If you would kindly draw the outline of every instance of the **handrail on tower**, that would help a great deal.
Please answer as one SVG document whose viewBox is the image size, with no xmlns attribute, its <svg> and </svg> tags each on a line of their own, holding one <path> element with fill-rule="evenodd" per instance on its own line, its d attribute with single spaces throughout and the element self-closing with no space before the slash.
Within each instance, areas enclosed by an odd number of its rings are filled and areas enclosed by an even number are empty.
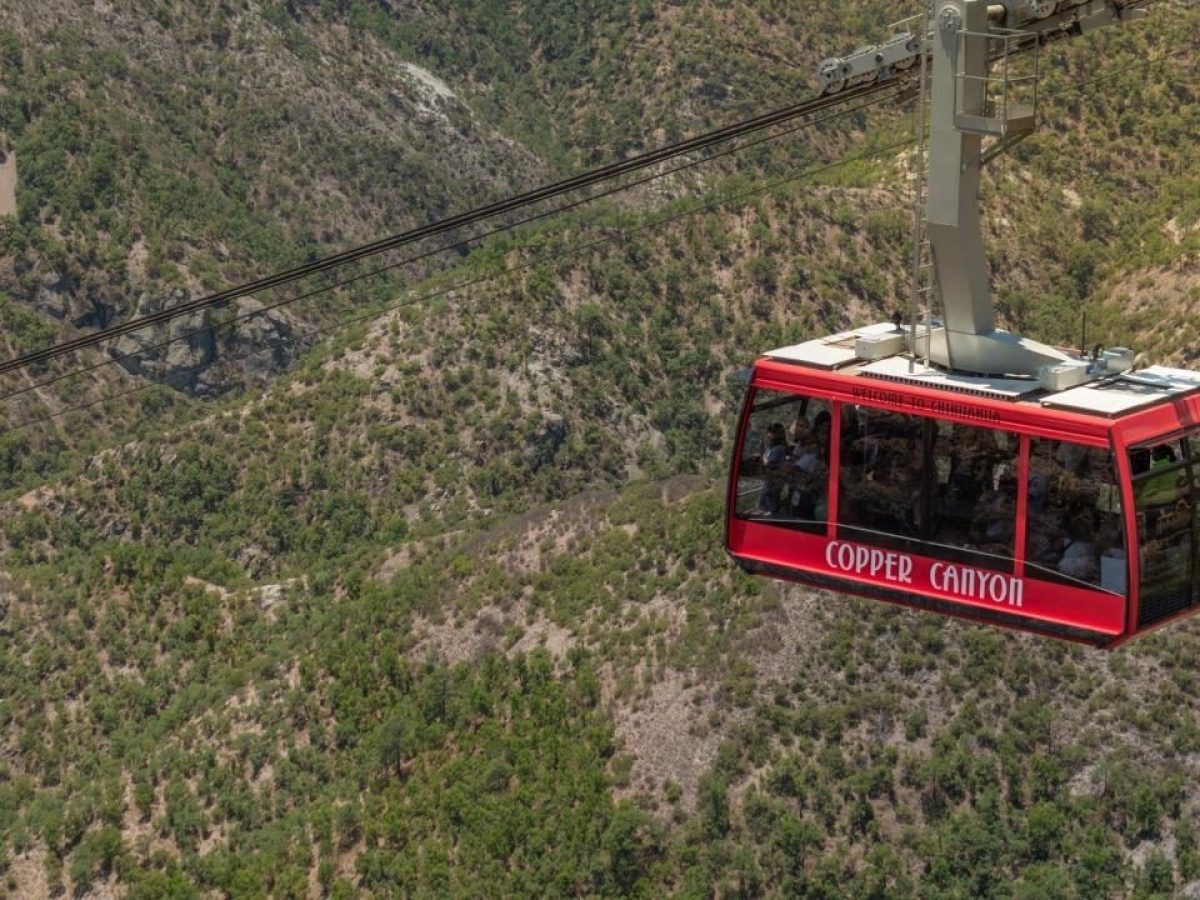
<svg viewBox="0 0 1200 900">
<path fill-rule="evenodd" d="M 999 28 L 980 33 L 965 31 L 960 32 L 960 45 L 970 38 L 981 38 L 987 42 L 988 67 L 982 75 L 970 74 L 960 65 L 955 74 L 955 125 L 962 130 L 1004 138 L 1032 133 L 1035 127 L 1040 69 L 1040 45 L 1031 32 Z M 1015 51 L 1022 45 L 1032 48 L 1031 71 L 1023 73 L 1015 70 Z M 983 94 L 979 108 L 969 108 L 964 97 L 978 93 L 967 89 L 978 82 Z M 958 59 L 965 62 L 966 54 L 959 51 Z"/>
</svg>

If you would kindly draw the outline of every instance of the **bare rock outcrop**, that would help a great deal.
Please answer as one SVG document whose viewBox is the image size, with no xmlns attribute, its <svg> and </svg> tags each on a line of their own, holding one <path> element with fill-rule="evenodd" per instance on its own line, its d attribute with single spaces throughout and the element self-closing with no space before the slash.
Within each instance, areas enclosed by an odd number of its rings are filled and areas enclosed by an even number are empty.
<svg viewBox="0 0 1200 900">
<path fill-rule="evenodd" d="M 216 395 L 239 383 L 259 380 L 281 373 L 308 344 L 290 317 L 282 310 L 268 310 L 256 299 L 246 296 L 221 307 L 210 307 L 177 317 L 163 324 L 122 336 L 110 348 L 110 355 L 127 371 L 198 395 Z M 180 288 L 165 295 L 142 294 L 133 318 L 139 318 L 185 303 L 189 298 Z"/>
</svg>

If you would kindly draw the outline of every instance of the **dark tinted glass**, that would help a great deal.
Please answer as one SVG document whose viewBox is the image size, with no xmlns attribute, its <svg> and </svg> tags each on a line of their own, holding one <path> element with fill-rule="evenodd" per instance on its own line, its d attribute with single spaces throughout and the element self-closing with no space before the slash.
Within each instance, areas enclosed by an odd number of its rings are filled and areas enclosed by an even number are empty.
<svg viewBox="0 0 1200 900">
<path fill-rule="evenodd" d="M 1100 587 L 1118 593 L 1125 593 L 1126 563 L 1120 497 L 1112 454 L 1109 450 L 1060 441 L 1034 439 L 1031 443 L 1028 502 L 1026 558 L 1032 576 Z"/>
<path fill-rule="evenodd" d="M 939 421 L 935 425 L 933 452 L 934 467 L 933 536 L 938 543 L 964 548 L 998 558 L 1011 559 L 1014 552 L 1019 441 L 1016 435 L 1007 432 Z"/>
<path fill-rule="evenodd" d="M 1153 610 L 1155 620 L 1190 605 L 1193 579 L 1193 490 L 1191 471 L 1187 457 L 1189 448 L 1178 439 L 1151 446 L 1130 449 L 1134 502 L 1138 525 L 1141 575 L 1140 604 L 1142 624 L 1146 623 L 1145 613 Z"/>
<path fill-rule="evenodd" d="M 878 543 L 928 555 L 965 561 L 990 568 L 1011 569 L 1015 528 L 1016 485 L 1019 439 L 1011 433 L 870 408 L 846 406 L 842 426 L 839 522 L 855 540 Z"/>
<path fill-rule="evenodd" d="M 925 420 L 901 413 L 847 405 L 843 407 L 839 504 L 839 525 L 862 530 L 861 539 L 869 539 L 870 534 L 919 539 L 926 526 L 922 486 L 926 477 L 925 442 Z"/>
<path fill-rule="evenodd" d="M 736 515 L 745 518 L 768 519 L 773 523 L 819 532 L 824 531 L 828 516 L 827 507 L 831 419 L 829 401 L 795 394 L 760 389 L 753 395 L 750 417 L 741 448 L 738 473 Z"/>
</svg>

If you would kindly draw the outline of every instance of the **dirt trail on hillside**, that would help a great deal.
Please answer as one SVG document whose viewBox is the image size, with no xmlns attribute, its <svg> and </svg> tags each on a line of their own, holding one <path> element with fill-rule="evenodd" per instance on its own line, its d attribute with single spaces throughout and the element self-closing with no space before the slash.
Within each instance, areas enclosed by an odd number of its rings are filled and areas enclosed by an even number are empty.
<svg viewBox="0 0 1200 900">
<path fill-rule="evenodd" d="M 0 164 L 0 215 L 17 215 L 16 192 L 17 174 L 15 153 L 10 151 L 6 154 L 0 151 L 4 157 Z"/>
</svg>

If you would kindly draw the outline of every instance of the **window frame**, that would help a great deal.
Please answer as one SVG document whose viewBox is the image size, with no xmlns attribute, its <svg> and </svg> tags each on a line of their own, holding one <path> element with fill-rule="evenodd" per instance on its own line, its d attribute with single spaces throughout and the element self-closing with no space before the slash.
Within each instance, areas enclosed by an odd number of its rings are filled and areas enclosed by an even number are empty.
<svg viewBox="0 0 1200 900">
<path fill-rule="evenodd" d="M 1083 589 L 1099 591 L 1129 599 L 1132 589 L 1130 562 L 1132 546 L 1127 516 L 1132 500 L 1126 488 L 1116 448 L 1065 438 L 1040 435 L 1022 435 L 1028 448 L 1023 460 L 1021 490 L 1025 497 L 1023 524 L 1027 530 L 1025 542 L 1021 549 L 1021 555 L 1025 577 L 1048 583 L 1062 584 Z M 1029 501 L 1029 488 L 1033 475 L 1034 441 L 1042 441 L 1082 448 L 1088 451 L 1107 454 L 1108 461 L 1106 468 L 1110 476 L 1109 485 L 1120 504 L 1119 513 L 1113 513 L 1120 537 L 1120 545 L 1124 551 L 1124 590 L 1120 591 L 1103 586 L 1103 551 L 1099 551 L 1100 569 L 1097 574 L 1098 581 L 1094 582 L 1059 571 L 1031 559 L 1028 530 L 1031 523 L 1031 511 Z"/>
<path fill-rule="evenodd" d="M 754 430 L 754 414 L 774 409 L 782 409 L 799 404 L 798 415 L 806 417 L 811 404 L 815 401 L 825 405 L 832 421 L 836 401 L 820 393 L 751 385 L 744 404 L 745 415 L 740 428 L 740 436 L 735 452 L 735 479 L 732 496 L 732 515 L 735 519 L 818 535 L 825 535 L 829 531 L 835 497 L 830 493 L 835 471 L 834 437 L 832 423 L 824 483 L 824 496 L 826 511 L 824 519 L 808 519 L 793 517 L 780 517 L 772 514 L 754 515 L 742 510 L 741 498 L 746 495 L 741 488 L 747 456 L 747 445 Z M 755 399 L 765 391 L 784 395 L 760 404 Z M 786 465 L 792 465 L 790 458 Z"/>
<path fill-rule="evenodd" d="M 994 428 L 962 422 L 951 417 L 901 410 L 869 403 L 850 403 L 839 400 L 835 405 L 838 430 L 836 438 L 838 451 L 832 468 L 836 468 L 839 494 L 835 508 L 831 508 L 830 517 L 835 527 L 833 537 L 921 556 L 965 564 L 1004 574 L 1020 575 L 1023 559 L 1019 548 L 1023 548 L 1025 492 L 1020 481 L 1029 436 L 1010 427 Z M 984 433 L 1002 432 L 1015 442 L 1009 462 L 1012 476 L 1017 482 L 1013 498 L 1012 525 L 1009 556 L 996 554 L 974 547 L 936 541 L 931 531 L 935 521 L 938 469 L 938 442 L 941 425 L 957 428 L 972 428 Z M 917 487 L 920 493 L 920 506 L 917 517 L 918 534 L 911 536 L 876 530 L 843 519 L 843 499 L 840 495 L 844 460 L 840 426 L 846 421 L 842 411 L 847 406 L 882 414 L 904 416 L 919 424 L 920 433 L 914 438 L 922 456 L 921 479 Z"/>
<path fill-rule="evenodd" d="M 910 554 L 964 564 L 1043 583 L 1060 584 L 1121 598 L 1131 607 L 1137 585 L 1134 579 L 1136 533 L 1131 531 L 1133 517 L 1126 456 L 1123 463 L 1121 457 L 1130 447 L 1117 445 L 1111 432 L 1103 439 L 1077 432 L 1057 433 L 1042 427 L 1027 427 L 1009 420 L 999 427 L 933 411 L 902 409 L 866 397 L 850 399 L 840 392 L 812 384 L 795 385 L 779 383 L 749 384 L 735 449 L 738 480 L 742 477 L 740 469 L 751 430 L 750 422 L 753 413 L 772 406 L 754 407 L 754 397 L 766 391 L 796 397 L 795 401 L 782 397 L 775 407 L 802 400 L 827 402 L 831 417 L 830 449 L 828 466 L 826 522 L 823 532 L 815 521 L 802 529 L 787 521 L 753 517 L 737 512 L 737 480 L 732 486 L 730 519 L 825 536 L 829 540 L 849 540 L 884 548 L 891 547 Z M 1012 458 L 1017 481 L 1011 557 L 999 556 L 951 544 L 900 538 L 895 546 L 878 540 L 876 534 L 841 522 L 843 499 L 841 495 L 843 408 L 847 406 L 909 416 L 922 422 L 923 431 L 936 431 L 937 423 L 1003 432 L 1018 441 Z M 1122 591 L 1059 573 L 1043 566 L 1029 564 L 1027 558 L 1031 445 L 1035 439 L 1059 442 L 1109 453 L 1112 483 L 1122 506 L 1116 521 L 1125 553 L 1125 585 Z M 923 501 L 931 504 L 933 492 L 922 490 Z"/>
<path fill-rule="evenodd" d="M 1190 545 L 1187 557 L 1189 567 L 1187 603 L 1177 611 L 1193 608 L 1200 600 L 1200 500 L 1200 441 L 1200 428 L 1192 428 L 1129 444 L 1125 449 L 1130 472 L 1129 485 L 1129 500 L 1136 537 L 1138 557 L 1138 629 L 1143 628 L 1163 618 L 1169 618 L 1174 612 L 1146 620 L 1146 613 L 1169 597 L 1169 591 L 1150 592 L 1159 585 L 1147 581 L 1146 550 L 1154 540 L 1148 533 L 1149 514 L 1154 507 L 1143 504 L 1138 487 L 1176 472 L 1184 474 L 1183 489 L 1190 512 L 1188 529 L 1179 531 L 1180 535 L 1187 534 Z M 1181 451 L 1178 460 L 1157 468 L 1150 462 L 1150 467 L 1135 474 L 1133 470 L 1134 453 L 1150 453 L 1158 447 L 1173 444 Z M 1162 512 L 1155 509 L 1156 516 Z"/>
</svg>

